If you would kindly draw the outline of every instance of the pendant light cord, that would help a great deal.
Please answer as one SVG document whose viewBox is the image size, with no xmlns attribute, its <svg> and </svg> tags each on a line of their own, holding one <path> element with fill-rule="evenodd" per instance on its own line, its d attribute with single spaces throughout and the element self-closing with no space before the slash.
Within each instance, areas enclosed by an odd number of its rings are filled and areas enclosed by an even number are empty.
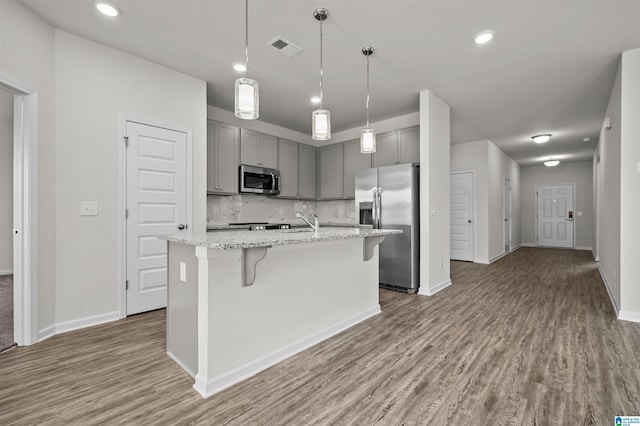
<svg viewBox="0 0 640 426">
<path fill-rule="evenodd" d="M 367 62 L 367 88 L 366 109 L 366 128 L 369 129 L 369 109 L 370 93 L 369 95 L 370 89 L 369 90 L 370 85 L 369 80 L 370 80 L 369 75 L 369 55 L 366 56 Z"/>
<path fill-rule="evenodd" d="M 245 75 L 247 79 L 249 77 L 248 68 L 249 59 L 248 50 L 248 0 L 245 0 Z"/>
<path fill-rule="evenodd" d="M 323 110 L 323 90 L 322 86 L 323 78 L 323 20 L 320 20 L 320 109 Z"/>
</svg>

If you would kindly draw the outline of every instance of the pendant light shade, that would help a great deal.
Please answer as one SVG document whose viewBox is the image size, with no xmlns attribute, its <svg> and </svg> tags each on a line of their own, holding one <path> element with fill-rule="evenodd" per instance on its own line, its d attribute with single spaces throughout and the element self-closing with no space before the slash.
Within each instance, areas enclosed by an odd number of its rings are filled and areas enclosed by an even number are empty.
<svg viewBox="0 0 640 426">
<path fill-rule="evenodd" d="M 370 98 L 369 89 L 369 56 L 373 54 L 374 48 L 369 46 L 362 49 L 362 53 L 366 56 L 367 62 L 367 87 L 366 110 L 366 128 L 361 131 L 360 144 L 360 153 L 376 153 L 376 135 L 374 130 L 369 127 L 369 102 Z"/>
<path fill-rule="evenodd" d="M 322 88 L 323 66 L 323 40 L 322 25 L 323 21 L 327 19 L 329 13 L 327 9 L 319 8 L 314 11 L 314 16 L 320 23 L 320 108 L 312 112 L 312 140 L 329 140 L 331 137 L 331 132 L 330 111 L 323 109 L 323 93 Z"/>
<path fill-rule="evenodd" d="M 248 0 L 245 0 L 245 71 L 246 73 L 244 78 L 238 78 L 235 82 L 234 88 L 235 92 L 235 116 L 241 119 L 253 120 L 259 118 L 259 85 L 257 81 L 249 78 L 248 41 Z"/>
</svg>

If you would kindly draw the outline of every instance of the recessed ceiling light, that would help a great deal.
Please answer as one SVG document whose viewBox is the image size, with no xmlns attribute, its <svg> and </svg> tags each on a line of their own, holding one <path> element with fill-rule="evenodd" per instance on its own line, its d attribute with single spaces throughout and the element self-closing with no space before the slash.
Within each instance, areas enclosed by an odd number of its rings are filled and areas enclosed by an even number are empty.
<svg viewBox="0 0 640 426">
<path fill-rule="evenodd" d="M 110 17 L 114 17 L 119 15 L 120 13 L 119 9 L 113 5 L 109 3 L 103 2 L 97 2 L 95 5 L 98 10 L 99 11 L 103 14 Z"/>
<path fill-rule="evenodd" d="M 532 136 L 533 141 L 536 143 L 545 143 L 549 141 L 552 135 L 550 134 L 542 134 L 538 135 Z"/>
<path fill-rule="evenodd" d="M 553 167 L 557 166 L 560 162 L 559 160 L 549 160 L 544 162 L 544 165 L 548 167 Z"/>
<path fill-rule="evenodd" d="M 582 141 L 587 142 L 591 140 L 591 138 L 587 137 L 586 137 L 582 139 L 584 140 Z"/>
<path fill-rule="evenodd" d="M 319 96 L 312 96 L 310 99 L 311 102 L 315 104 L 320 103 L 321 100 Z"/>
<path fill-rule="evenodd" d="M 242 72 L 246 71 L 246 67 L 244 64 L 238 63 L 233 65 L 234 70 L 238 72 Z"/>
<path fill-rule="evenodd" d="M 475 36 L 474 40 L 476 44 L 484 44 L 488 42 L 493 38 L 495 33 L 492 31 L 484 31 L 480 33 L 479 33 Z"/>
</svg>

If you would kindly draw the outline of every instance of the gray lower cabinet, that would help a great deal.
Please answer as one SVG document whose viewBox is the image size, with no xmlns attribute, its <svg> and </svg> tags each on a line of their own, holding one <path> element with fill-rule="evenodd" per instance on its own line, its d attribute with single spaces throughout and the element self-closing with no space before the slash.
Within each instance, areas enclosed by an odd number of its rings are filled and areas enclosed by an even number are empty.
<svg viewBox="0 0 640 426">
<path fill-rule="evenodd" d="M 392 165 L 419 162 L 419 126 L 415 126 L 409 128 L 387 132 L 376 136 L 376 152 L 373 156 L 373 167 L 380 167 Z"/>
<path fill-rule="evenodd" d="M 358 139 L 350 141 L 344 143 L 344 171 L 343 178 L 344 182 L 343 187 L 344 188 L 343 197 L 348 199 L 355 198 L 355 176 L 358 171 L 365 169 L 371 168 L 372 164 L 372 154 L 362 154 L 360 151 L 360 142 Z"/>
<path fill-rule="evenodd" d="M 320 199 L 334 199 L 343 198 L 344 194 L 343 185 L 343 144 L 337 144 L 325 146 L 320 148 Z"/>
<path fill-rule="evenodd" d="M 212 121 L 208 121 L 207 126 L 207 192 L 210 194 L 238 194 L 238 177 L 240 129 L 234 126 Z"/>
<path fill-rule="evenodd" d="M 241 149 L 240 157 L 241 159 L 241 164 L 245 164 L 249 165 L 278 169 L 278 142 L 276 137 L 245 129 L 241 129 L 240 143 Z"/>
<path fill-rule="evenodd" d="M 279 152 L 278 156 L 280 176 L 280 193 L 278 197 L 285 198 L 316 199 L 316 148 L 295 142 L 283 139 L 279 139 Z"/>
</svg>

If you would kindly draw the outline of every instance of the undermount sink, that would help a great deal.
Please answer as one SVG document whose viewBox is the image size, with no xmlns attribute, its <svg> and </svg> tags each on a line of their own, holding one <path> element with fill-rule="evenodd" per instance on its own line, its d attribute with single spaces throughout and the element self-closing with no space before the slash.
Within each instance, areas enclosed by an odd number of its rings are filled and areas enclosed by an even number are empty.
<svg viewBox="0 0 640 426">
<path fill-rule="evenodd" d="M 293 228 L 289 229 L 282 229 L 278 230 L 279 232 L 286 233 L 292 233 L 311 232 L 316 232 L 312 229 L 304 228 Z"/>
</svg>

